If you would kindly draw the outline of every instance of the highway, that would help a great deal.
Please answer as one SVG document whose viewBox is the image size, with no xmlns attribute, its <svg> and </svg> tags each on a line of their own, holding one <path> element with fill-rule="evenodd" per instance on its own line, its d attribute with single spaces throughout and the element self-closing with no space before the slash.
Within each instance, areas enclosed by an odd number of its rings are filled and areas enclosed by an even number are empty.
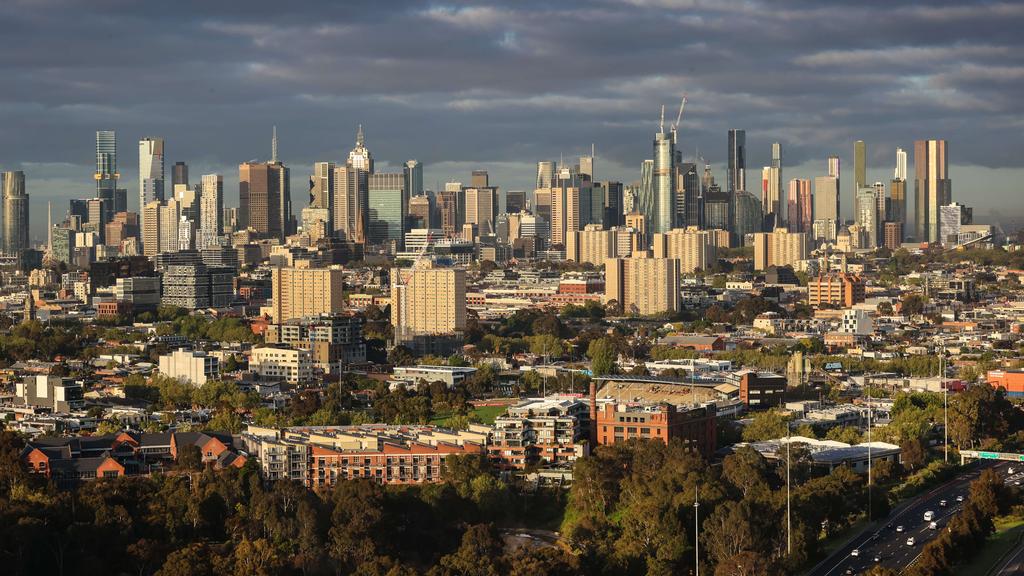
<svg viewBox="0 0 1024 576">
<path fill-rule="evenodd" d="M 898 507 L 883 523 L 875 525 L 861 533 L 808 572 L 807 576 L 844 576 L 850 574 L 861 574 L 877 563 L 898 571 L 912 564 L 920 554 L 924 545 L 936 536 L 962 507 L 957 497 L 967 498 L 969 483 L 978 477 L 982 471 L 990 467 L 999 470 L 1008 483 L 1024 481 L 1024 466 L 983 461 L 950 481 L 913 500 Z M 936 529 L 930 528 L 930 522 L 924 520 L 924 514 L 929 511 L 933 512 Z M 1024 549 L 1013 556 L 1024 564 Z M 1015 474 L 1007 478 L 1007 470 L 1013 465 Z M 908 538 L 914 538 L 913 544 L 908 544 Z"/>
</svg>

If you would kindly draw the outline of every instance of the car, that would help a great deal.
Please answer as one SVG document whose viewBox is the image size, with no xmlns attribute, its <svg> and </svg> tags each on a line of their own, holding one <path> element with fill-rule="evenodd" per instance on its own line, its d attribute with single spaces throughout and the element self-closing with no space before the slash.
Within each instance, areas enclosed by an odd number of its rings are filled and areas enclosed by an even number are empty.
<svg viewBox="0 0 1024 576">
<path fill-rule="evenodd" d="M 933 521 L 929 523 L 929 529 L 933 530 L 937 529 L 938 525 L 937 522 Z"/>
<path fill-rule="evenodd" d="M 925 512 L 923 517 L 925 522 L 929 522 L 933 520 L 934 516 L 934 512 L 930 510 Z"/>
<path fill-rule="evenodd" d="M 859 557 L 860 552 L 859 549 L 853 549 L 850 554 L 850 556 L 855 557 Z"/>
<path fill-rule="evenodd" d="M 1008 473 L 1009 475 L 1013 475 L 1015 471 L 1015 469 L 1011 467 L 1009 468 L 1008 469 Z"/>
<path fill-rule="evenodd" d="M 909 537 L 908 539 L 907 537 L 906 544 L 907 546 L 911 546 L 915 545 L 915 538 L 913 537 Z"/>
<path fill-rule="evenodd" d="M 904 527 L 902 525 L 898 525 L 896 528 L 896 532 L 900 533 L 904 531 Z"/>
<path fill-rule="evenodd" d="M 851 567 L 846 569 L 845 574 L 848 576 L 856 574 L 855 570 Z"/>
<path fill-rule="evenodd" d="M 882 559 L 881 555 L 880 554 L 876 554 L 873 558 L 873 561 L 877 563 L 880 563 Z"/>
<path fill-rule="evenodd" d="M 943 499 L 944 500 L 940 500 L 939 505 L 941 507 L 947 507 L 948 503 L 947 500 Z"/>
<path fill-rule="evenodd" d="M 964 501 L 964 497 L 963 495 L 959 495 L 955 498 L 958 503 L 962 503 Z"/>
<path fill-rule="evenodd" d="M 1015 482 L 1014 480 L 1014 485 L 1017 486 L 1021 486 L 1021 482 L 1020 480 L 1016 480 Z"/>
</svg>

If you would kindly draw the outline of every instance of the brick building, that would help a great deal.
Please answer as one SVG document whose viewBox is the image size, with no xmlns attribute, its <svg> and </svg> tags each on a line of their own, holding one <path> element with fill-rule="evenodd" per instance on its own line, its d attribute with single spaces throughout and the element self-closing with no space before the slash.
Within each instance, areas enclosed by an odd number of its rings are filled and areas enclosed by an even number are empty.
<svg viewBox="0 0 1024 576">
<path fill-rule="evenodd" d="M 836 274 L 820 275 L 808 282 L 808 302 L 810 306 L 819 307 L 824 305 L 844 308 L 848 308 L 865 301 L 865 284 L 863 279 L 856 275 L 840 273 Z"/>
<path fill-rule="evenodd" d="M 596 420 L 596 439 L 598 445 L 607 445 L 620 443 L 633 439 L 653 439 L 667 443 L 673 439 L 679 439 L 708 458 L 716 450 L 716 410 L 713 404 L 694 408 L 681 408 L 668 403 L 648 404 L 620 404 L 612 402 L 606 402 L 598 408 Z"/>
</svg>

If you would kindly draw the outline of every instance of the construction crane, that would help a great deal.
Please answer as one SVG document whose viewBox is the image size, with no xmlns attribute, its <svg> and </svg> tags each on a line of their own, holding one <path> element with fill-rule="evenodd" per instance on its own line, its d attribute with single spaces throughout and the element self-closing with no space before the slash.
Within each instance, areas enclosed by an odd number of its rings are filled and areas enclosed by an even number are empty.
<svg viewBox="0 0 1024 576">
<path fill-rule="evenodd" d="M 687 99 L 685 93 L 682 98 L 678 113 L 677 118 L 675 122 L 671 127 L 673 138 L 673 142 L 677 144 L 677 129 L 681 122 L 683 115 L 684 109 Z"/>
</svg>

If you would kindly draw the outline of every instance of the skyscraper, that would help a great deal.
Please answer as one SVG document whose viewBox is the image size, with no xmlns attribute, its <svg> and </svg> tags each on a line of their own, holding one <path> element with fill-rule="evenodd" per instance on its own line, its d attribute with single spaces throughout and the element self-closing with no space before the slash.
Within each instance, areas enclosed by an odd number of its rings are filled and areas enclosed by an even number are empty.
<svg viewBox="0 0 1024 576">
<path fill-rule="evenodd" d="M 860 188 L 857 194 L 856 208 L 855 213 L 855 222 L 867 234 L 867 248 L 874 248 L 878 247 L 881 234 L 880 230 L 881 226 L 881 220 L 878 208 L 878 201 L 879 195 L 878 191 L 875 187 L 870 186 Z"/>
<path fill-rule="evenodd" d="M 145 205 L 154 200 L 164 200 L 165 177 L 164 172 L 164 140 L 160 138 L 147 138 L 140 139 L 139 146 L 139 191 L 140 207 Z"/>
<path fill-rule="evenodd" d="M 745 172 L 745 130 L 741 129 L 730 129 L 728 132 L 728 155 L 727 178 L 727 193 L 734 194 L 738 191 L 746 191 Z"/>
<path fill-rule="evenodd" d="M 368 211 L 367 215 L 368 229 L 366 240 L 367 244 L 383 245 L 391 243 L 400 251 L 403 247 L 405 227 L 405 217 L 408 211 L 408 197 L 405 187 L 405 173 L 374 173 L 369 175 L 367 201 Z"/>
<path fill-rule="evenodd" d="M 414 159 L 406 161 L 404 167 L 404 172 L 406 180 L 406 191 L 409 197 L 421 196 L 423 193 L 423 163 L 417 160 Z"/>
<path fill-rule="evenodd" d="M 223 226 L 223 177 L 218 174 L 202 175 L 201 182 L 200 208 L 199 247 L 203 248 L 215 245 L 218 237 L 222 234 Z"/>
<path fill-rule="evenodd" d="M 835 176 L 817 176 L 814 181 L 813 200 L 812 231 L 817 230 L 813 236 L 816 240 L 823 240 L 827 242 L 835 241 L 835 234 L 839 227 L 839 179 Z"/>
<path fill-rule="evenodd" d="M 812 222 L 812 203 L 811 180 L 794 178 L 789 181 L 787 199 L 787 227 L 792 232 L 811 232 Z"/>
<path fill-rule="evenodd" d="M 890 212 L 888 220 L 895 222 L 905 223 L 907 214 L 906 193 L 907 159 L 906 151 L 901 148 L 897 148 L 896 155 L 896 163 L 893 179 L 890 184 Z"/>
<path fill-rule="evenodd" d="M 365 243 L 368 226 L 368 186 L 369 176 L 373 171 L 373 157 L 365 145 L 365 138 L 361 124 L 357 132 L 355 147 L 350 151 L 346 164 L 335 169 L 335 195 L 332 209 L 335 233 L 349 241 Z"/>
<path fill-rule="evenodd" d="M 853 192 L 855 197 L 858 195 L 861 188 L 869 185 L 866 178 L 866 146 L 865 142 L 861 140 L 857 140 L 854 144 L 854 183 Z"/>
<path fill-rule="evenodd" d="M 554 186 L 557 166 L 554 161 L 539 161 L 537 164 L 537 175 L 535 189 L 541 189 L 550 188 Z"/>
<path fill-rule="evenodd" d="M 494 232 L 494 220 L 496 215 L 497 199 L 496 189 L 489 187 L 467 188 L 465 192 L 466 216 L 465 223 L 476 225 L 479 235 Z"/>
<path fill-rule="evenodd" d="M 683 192 L 677 196 L 677 227 L 700 226 L 702 222 L 703 210 L 702 201 L 701 180 L 695 163 L 681 163 L 678 173 L 680 175 L 677 189 Z"/>
<path fill-rule="evenodd" d="M 9 171 L 0 175 L 0 186 L 2 186 L 2 238 L 0 244 L 5 254 L 12 256 L 20 255 L 24 250 L 29 249 L 29 197 L 26 192 L 24 171 Z"/>
<path fill-rule="evenodd" d="M 836 190 L 836 214 L 835 219 L 838 224 L 841 211 L 841 181 L 840 158 L 836 155 L 829 155 L 827 162 L 827 175 L 835 178 Z M 815 213 L 815 219 L 819 218 Z"/>
<path fill-rule="evenodd" d="M 279 163 L 257 162 L 246 162 L 239 165 L 239 228 L 250 229 L 262 238 L 276 238 L 283 241 L 287 231 L 286 222 L 287 215 L 282 213 L 281 205 L 290 192 L 288 169 Z"/>
<path fill-rule="evenodd" d="M 674 227 L 676 203 L 675 201 L 676 185 L 675 180 L 676 176 L 675 163 L 676 159 L 675 146 L 671 133 L 666 133 L 662 128 L 655 136 L 653 143 L 653 159 L 652 188 L 654 204 L 654 213 L 651 221 L 651 233 L 666 233 Z"/>
<path fill-rule="evenodd" d="M 948 150 L 946 140 L 917 140 L 915 144 L 915 219 L 916 239 L 920 242 L 937 243 L 941 241 L 939 228 L 940 216 L 940 206 L 951 204 L 951 182 L 948 176 Z"/>
<path fill-rule="evenodd" d="M 126 210 L 126 190 L 117 188 L 120 175 L 118 171 L 117 156 L 116 133 L 112 131 L 96 131 L 96 170 L 94 174 L 97 188 L 95 197 L 102 200 L 101 206 L 104 218 L 109 221 L 115 211 Z"/>
<path fill-rule="evenodd" d="M 652 220 L 655 216 L 656 208 L 655 204 L 654 183 L 654 161 L 651 159 L 647 159 L 642 162 L 638 193 L 635 199 L 635 211 L 643 215 L 645 224 L 648 229 L 647 231 L 639 231 L 643 234 L 647 234 L 653 227 Z"/>
<path fill-rule="evenodd" d="M 189 186 L 189 176 L 188 165 L 184 162 L 180 161 L 174 163 L 172 170 L 172 186 L 182 185 Z"/>
</svg>

